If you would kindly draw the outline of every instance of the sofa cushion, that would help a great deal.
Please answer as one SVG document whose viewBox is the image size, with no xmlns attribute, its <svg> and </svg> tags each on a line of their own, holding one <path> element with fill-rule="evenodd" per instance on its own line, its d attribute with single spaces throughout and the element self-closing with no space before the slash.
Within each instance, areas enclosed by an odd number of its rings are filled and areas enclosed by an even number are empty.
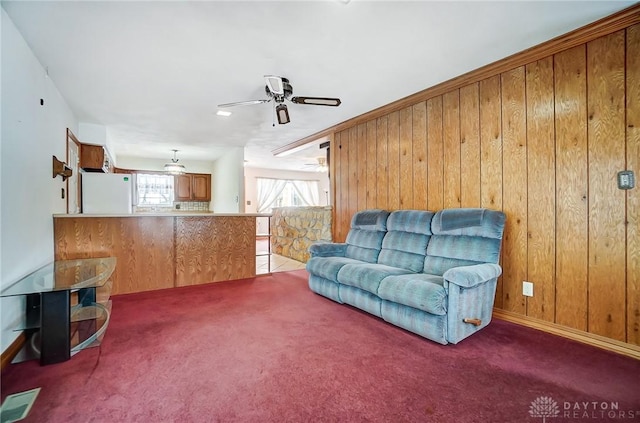
<svg viewBox="0 0 640 423">
<path fill-rule="evenodd" d="M 387 233 L 383 239 L 381 252 L 378 258 L 378 263 L 390 266 L 403 268 L 414 272 L 418 272 L 422 271 L 424 264 L 424 259 L 431 232 L 431 223 L 434 213 L 428 211 L 408 210 L 392 211 L 387 221 Z"/>
<path fill-rule="evenodd" d="M 348 234 L 346 241 L 347 245 L 345 253 L 345 257 L 370 263 L 376 263 L 382 244 L 385 232 L 381 231 L 375 231 L 359 229 L 351 229 Z"/>
<path fill-rule="evenodd" d="M 381 318 L 381 306 L 382 300 L 374 294 L 352 286 L 341 284 L 335 284 L 339 287 L 338 289 L 341 302 L 351 305 Z"/>
<path fill-rule="evenodd" d="M 424 268 L 423 272 L 428 272 L 435 275 L 441 276 L 449 269 L 461 266 L 470 266 L 480 264 L 479 262 L 468 260 L 454 258 L 442 257 L 431 255 L 427 255 L 425 258 Z"/>
<path fill-rule="evenodd" d="M 450 235 L 480 237 L 498 239 L 502 238 L 505 220 L 505 216 L 502 212 L 488 209 L 470 208 L 462 208 L 458 209 L 445 209 L 437 212 L 434 216 L 432 221 L 431 230 L 434 235 Z"/>
<path fill-rule="evenodd" d="M 346 249 L 343 256 L 350 258 L 371 263 L 376 263 L 382 245 L 382 241 L 387 229 L 386 223 L 390 212 L 378 209 L 366 210 L 355 213 L 351 221 L 351 227 L 346 239 Z"/>
<path fill-rule="evenodd" d="M 505 216 L 502 212 L 484 209 L 448 209 L 437 212 L 433 218 L 431 228 L 433 234 L 430 239 L 424 264 L 424 272 L 438 275 L 442 275 L 445 271 L 453 267 L 473 265 L 483 263 L 498 263 L 500 256 L 501 239 L 505 220 Z"/>
<path fill-rule="evenodd" d="M 306 270 L 312 275 L 318 276 L 330 281 L 337 282 L 338 272 L 344 265 L 348 264 L 361 263 L 360 261 L 354 259 L 343 257 L 313 257 L 306 263 Z"/>
<path fill-rule="evenodd" d="M 443 286 L 443 278 L 440 276 L 422 273 L 420 274 L 414 274 L 394 276 L 390 276 L 382 280 L 378 289 L 378 296 L 382 299 L 401 304 L 431 313 L 437 315 L 445 315 L 447 312 L 447 294 Z"/>
<path fill-rule="evenodd" d="M 337 279 L 339 283 L 356 287 L 372 293 L 377 294 L 379 283 L 386 277 L 392 275 L 406 274 L 408 270 L 379 264 L 368 264 L 346 264 L 339 270 Z"/>
<path fill-rule="evenodd" d="M 390 213 L 389 211 L 378 209 L 373 209 L 369 210 L 365 210 L 355 213 L 351 221 L 350 229 L 358 229 L 370 231 L 378 231 L 385 232 L 387 229 L 387 220 Z"/>
</svg>

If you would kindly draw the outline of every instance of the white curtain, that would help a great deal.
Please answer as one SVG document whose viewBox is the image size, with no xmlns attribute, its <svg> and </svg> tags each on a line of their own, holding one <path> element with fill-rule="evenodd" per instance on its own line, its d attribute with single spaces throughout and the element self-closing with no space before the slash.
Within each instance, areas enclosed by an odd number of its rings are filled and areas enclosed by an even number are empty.
<svg viewBox="0 0 640 423">
<path fill-rule="evenodd" d="M 286 186 L 287 181 L 285 180 L 262 178 L 257 178 L 257 198 L 258 196 L 257 212 L 262 213 L 270 210 Z"/>
<path fill-rule="evenodd" d="M 319 206 L 319 194 L 318 181 L 310 181 L 294 180 L 289 182 L 291 182 L 296 192 L 302 200 L 304 205 L 309 206 Z"/>
<path fill-rule="evenodd" d="M 146 205 L 172 205 L 174 197 L 174 188 L 173 184 L 174 180 L 173 176 L 169 175 L 151 174 L 145 174 L 139 173 L 134 175 L 133 183 L 136 188 L 134 196 L 135 204 L 143 206 Z"/>
</svg>

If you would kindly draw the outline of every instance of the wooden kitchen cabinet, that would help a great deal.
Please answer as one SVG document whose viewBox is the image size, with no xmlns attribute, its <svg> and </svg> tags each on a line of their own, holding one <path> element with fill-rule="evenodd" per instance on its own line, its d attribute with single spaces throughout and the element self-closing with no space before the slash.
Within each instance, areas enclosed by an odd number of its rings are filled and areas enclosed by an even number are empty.
<svg viewBox="0 0 640 423">
<path fill-rule="evenodd" d="M 184 174 L 182 175 L 176 175 L 174 178 L 174 185 L 175 201 L 191 201 L 191 179 L 192 179 L 190 174 Z"/>
<path fill-rule="evenodd" d="M 86 171 L 101 172 L 110 172 L 114 169 L 109 156 L 104 146 L 88 144 L 80 144 L 80 168 Z"/>
<path fill-rule="evenodd" d="M 175 177 L 174 189 L 175 193 L 175 201 L 211 201 L 211 174 L 189 174 L 177 175 Z"/>
<path fill-rule="evenodd" d="M 192 174 L 192 198 L 196 201 L 211 201 L 211 174 Z"/>
</svg>

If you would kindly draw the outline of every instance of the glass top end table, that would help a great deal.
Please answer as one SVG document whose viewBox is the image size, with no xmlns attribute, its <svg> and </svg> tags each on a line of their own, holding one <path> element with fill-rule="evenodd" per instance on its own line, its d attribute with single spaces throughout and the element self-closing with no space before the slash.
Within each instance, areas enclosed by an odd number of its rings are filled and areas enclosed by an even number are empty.
<svg viewBox="0 0 640 423">
<path fill-rule="evenodd" d="M 84 288 L 99 287 L 105 284 L 115 269 L 116 263 L 116 257 L 62 260 L 50 263 L 27 275 L 0 291 L 0 297 L 5 297 L 57 291 L 66 291 Z"/>
<path fill-rule="evenodd" d="M 50 263 L 29 274 L 0 291 L 0 297 L 26 296 L 26 327 L 22 328 L 30 338 L 30 346 L 39 355 L 41 364 L 52 364 L 68 360 L 72 354 L 96 343 L 104 333 L 109 322 L 110 310 L 110 300 L 104 304 L 96 299 L 96 289 L 107 289 L 107 301 L 111 285 L 110 278 L 114 271 L 117 261 L 115 257 L 82 259 L 61 260 Z M 77 295 L 77 304 L 72 306 L 71 301 L 72 294 Z M 77 335 L 83 331 L 82 337 Z"/>
</svg>

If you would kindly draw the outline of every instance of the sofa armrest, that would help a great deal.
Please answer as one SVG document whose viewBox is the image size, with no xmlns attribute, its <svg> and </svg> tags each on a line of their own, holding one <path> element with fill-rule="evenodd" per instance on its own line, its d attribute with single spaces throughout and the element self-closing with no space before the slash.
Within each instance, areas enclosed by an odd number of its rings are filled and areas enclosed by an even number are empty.
<svg viewBox="0 0 640 423">
<path fill-rule="evenodd" d="M 324 243 L 323 242 L 312 244 L 309 248 L 309 250 L 311 257 L 344 257 L 346 252 L 347 244 L 345 243 Z"/>
<path fill-rule="evenodd" d="M 444 280 L 464 288 L 468 288 L 473 287 L 496 278 L 501 275 L 502 271 L 501 267 L 499 265 L 491 263 L 485 263 L 481 264 L 468 266 L 462 266 L 449 269 L 443 275 Z"/>
</svg>

